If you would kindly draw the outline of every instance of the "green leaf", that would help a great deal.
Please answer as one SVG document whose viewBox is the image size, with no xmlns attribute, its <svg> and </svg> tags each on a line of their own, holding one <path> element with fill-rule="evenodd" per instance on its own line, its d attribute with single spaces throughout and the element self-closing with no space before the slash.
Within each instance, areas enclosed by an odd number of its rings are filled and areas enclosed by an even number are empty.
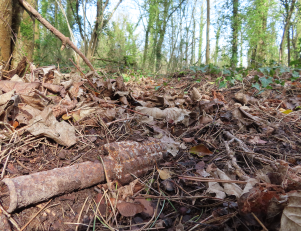
<svg viewBox="0 0 301 231">
<path fill-rule="evenodd" d="M 253 82 L 252 87 L 253 87 L 260 91 L 261 89 L 261 88 L 258 82 L 254 83 Z"/>
<path fill-rule="evenodd" d="M 283 87 L 285 83 L 285 81 L 282 81 L 278 79 L 277 80 L 276 78 L 275 83 L 282 85 Z"/>
<path fill-rule="evenodd" d="M 263 88 L 266 88 L 269 84 L 273 83 L 273 78 L 271 77 L 267 77 L 269 78 L 262 77 L 261 79 L 260 77 L 260 81 L 261 83 Z"/>
<path fill-rule="evenodd" d="M 241 74 L 237 74 L 236 76 L 235 74 L 235 79 L 241 81 L 243 81 L 243 78 Z"/>
<path fill-rule="evenodd" d="M 191 66 L 190 69 L 191 70 L 195 73 L 196 73 L 196 68 L 193 66 Z"/>
<path fill-rule="evenodd" d="M 155 89 L 156 91 L 160 89 L 162 87 L 160 86 L 156 86 Z"/>
<path fill-rule="evenodd" d="M 219 89 L 224 88 L 228 87 L 227 86 L 227 81 L 225 78 L 224 80 L 220 82 L 219 87 Z"/>
</svg>

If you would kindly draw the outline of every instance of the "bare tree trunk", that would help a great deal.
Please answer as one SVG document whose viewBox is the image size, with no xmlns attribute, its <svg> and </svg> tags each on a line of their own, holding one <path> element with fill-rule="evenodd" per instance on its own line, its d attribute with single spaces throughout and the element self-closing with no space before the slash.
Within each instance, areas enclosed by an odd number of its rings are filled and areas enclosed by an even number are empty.
<svg viewBox="0 0 301 231">
<path fill-rule="evenodd" d="M 33 62 L 34 45 L 35 23 L 35 18 L 31 17 L 32 16 L 27 13 L 29 12 L 24 11 L 23 8 L 18 4 L 22 9 L 23 10 L 17 11 L 19 12 L 14 12 L 13 23 L 13 25 L 16 24 L 14 30 L 18 36 L 15 45 L 13 49 L 13 56 L 12 63 L 11 63 L 13 68 L 16 68 L 18 64 L 21 60 L 23 56 L 27 56 L 26 57 L 29 62 Z M 34 8 L 36 8 L 36 0 L 29 0 L 29 4 Z M 19 25 L 17 21 L 14 23 L 14 19 L 22 21 Z M 18 9 L 18 6 L 13 7 L 17 7 Z"/>
<path fill-rule="evenodd" d="M 198 56 L 199 64 L 203 63 L 202 62 L 202 53 L 203 37 L 203 33 L 204 21 L 203 23 L 204 17 L 204 10 L 203 3 L 202 1 L 201 12 L 200 21 L 200 25 L 199 32 L 200 30 L 199 41 L 199 47 Z"/>
<path fill-rule="evenodd" d="M 291 56 L 290 51 L 290 31 L 288 28 L 287 35 L 287 44 L 288 58 L 288 67 L 290 64 L 290 57 L 291 59 L 290 54 Z"/>
<path fill-rule="evenodd" d="M 232 2 L 233 6 L 233 10 L 232 27 L 232 52 L 231 63 L 231 67 L 234 68 L 237 66 L 238 58 L 238 7 L 239 1 L 237 0 L 233 0 Z"/>
<path fill-rule="evenodd" d="M 12 1 L 10 0 L 0 0 L 0 50 L 0 61 L 5 61 L 6 63 L 9 59 L 11 54 L 11 34 L 12 14 Z"/>
<path fill-rule="evenodd" d="M 207 22 L 206 37 L 206 64 L 208 65 L 210 62 L 210 41 L 209 36 L 210 20 L 210 0 L 207 0 Z"/>
<path fill-rule="evenodd" d="M 192 40 L 192 48 L 191 55 L 191 59 L 190 63 L 193 65 L 195 62 L 195 28 L 196 28 L 195 26 L 196 22 L 195 24 L 195 19 L 193 15 L 193 25 Z"/>
<path fill-rule="evenodd" d="M 284 29 L 280 45 L 279 52 L 279 59 L 280 63 L 282 61 L 283 51 L 283 47 L 285 35 L 287 34 L 287 31 L 289 27 L 290 21 L 293 11 L 295 7 L 296 0 L 292 0 L 290 8 L 286 17 L 285 26 L 284 24 Z"/>
</svg>

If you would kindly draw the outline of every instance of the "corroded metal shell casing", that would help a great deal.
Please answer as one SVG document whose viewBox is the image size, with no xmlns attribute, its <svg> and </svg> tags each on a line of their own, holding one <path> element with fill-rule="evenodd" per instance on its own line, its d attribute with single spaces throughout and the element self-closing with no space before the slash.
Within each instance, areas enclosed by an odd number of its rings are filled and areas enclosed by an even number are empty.
<svg viewBox="0 0 301 231">
<path fill-rule="evenodd" d="M 116 179 L 119 183 L 124 184 L 128 183 L 135 179 L 133 176 L 140 177 L 147 173 L 147 172 L 153 168 L 157 161 L 163 158 L 166 153 L 166 146 L 162 143 L 148 142 L 140 143 L 132 141 L 124 141 L 122 142 L 118 142 L 106 144 L 102 147 L 102 153 L 107 156 L 103 157 L 103 159 L 106 175 L 107 178 L 112 181 Z"/>
<path fill-rule="evenodd" d="M 130 183 L 134 178 L 131 174 L 140 177 L 147 173 L 147 171 L 152 169 L 155 163 L 161 159 L 166 152 L 165 146 L 161 143 L 148 142 L 146 143 L 141 143 L 130 141 L 117 142 L 106 144 L 102 147 L 102 155 L 108 155 L 103 157 L 103 164 L 99 162 L 86 162 L 66 167 L 35 173 L 28 175 L 20 176 L 13 178 L 6 178 L 1 181 L 5 189 L 1 191 L 9 191 L 9 197 L 4 200 L 2 204 L 6 210 L 10 213 L 17 209 L 48 200 L 52 197 L 82 189 L 104 182 L 106 178 L 112 181 L 116 180 L 122 184 Z"/>
<path fill-rule="evenodd" d="M 73 191 L 83 189 L 99 183 L 105 180 L 105 177 L 102 164 L 99 162 L 92 162 L 88 161 L 83 163 L 61 168 L 57 168 L 47 171 L 38 172 L 28 175 L 20 176 L 13 178 L 6 178 L 1 181 L 8 187 L 9 193 L 9 200 L 3 203 L 4 208 L 10 213 L 19 208 L 38 203 L 47 200 L 52 197 L 55 196 L 73 192 Z"/>
</svg>

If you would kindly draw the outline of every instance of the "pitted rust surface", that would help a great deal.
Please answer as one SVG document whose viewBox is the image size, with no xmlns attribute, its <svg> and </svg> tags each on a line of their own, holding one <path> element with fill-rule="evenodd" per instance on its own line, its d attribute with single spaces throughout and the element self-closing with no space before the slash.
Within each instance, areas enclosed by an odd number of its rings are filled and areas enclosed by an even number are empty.
<svg viewBox="0 0 301 231">
<path fill-rule="evenodd" d="M 105 168 L 108 179 L 113 180 L 118 180 L 121 184 L 125 184 L 130 182 L 134 179 L 131 174 L 140 177 L 145 174 L 152 169 L 156 162 L 163 158 L 163 156 L 166 152 L 166 147 L 162 143 L 148 142 L 144 143 L 140 143 L 132 141 L 124 141 L 122 142 L 118 142 L 106 144 L 102 147 L 102 153 L 108 155 L 103 158 Z"/>
<path fill-rule="evenodd" d="M 2 181 L 9 190 L 9 197 L 4 202 L 3 206 L 10 212 L 20 208 L 47 200 L 51 197 L 83 189 L 105 181 L 105 168 L 108 180 L 118 180 L 122 185 L 130 182 L 135 179 L 131 174 L 140 177 L 152 169 L 156 162 L 160 160 L 166 152 L 165 146 L 161 143 L 150 142 L 144 143 L 139 143 L 131 141 L 125 141 L 106 144 L 102 148 L 102 152 L 109 155 L 103 157 L 104 166 L 100 163 L 90 162 L 90 161 L 66 167 L 53 169 L 48 171 L 38 172 L 33 174 L 21 176 L 13 178 L 6 178 Z"/>
</svg>

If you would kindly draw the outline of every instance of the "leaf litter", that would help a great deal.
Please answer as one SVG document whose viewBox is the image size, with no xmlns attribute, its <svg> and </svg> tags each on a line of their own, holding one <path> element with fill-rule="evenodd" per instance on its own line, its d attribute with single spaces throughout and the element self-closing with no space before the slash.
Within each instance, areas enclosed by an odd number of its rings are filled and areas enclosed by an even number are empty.
<svg viewBox="0 0 301 231">
<path fill-rule="evenodd" d="M 186 71 L 187 76 L 182 78 L 172 77 L 154 78 L 144 77 L 136 81 L 125 82 L 121 76 L 98 76 L 87 72 L 85 79 L 75 70 L 64 75 L 54 66 L 36 68 L 31 65 L 31 71 L 28 75 L 24 69 L 4 74 L 0 84 L 0 155 L 2 178 L 11 178 L 81 163 L 87 161 L 100 161 L 103 154 L 100 150 L 104 144 L 123 141 L 150 142 L 162 142 L 170 153 L 150 171 L 143 178 L 137 178 L 128 185 L 122 185 L 117 179 L 97 186 L 54 197 L 51 202 L 31 206 L 13 213 L 9 216 L 3 211 L 0 219 L 4 226 L 16 230 L 65 230 L 145 230 L 149 229 L 182 230 L 300 230 L 300 209 L 301 169 L 300 165 L 301 135 L 300 111 L 301 101 L 298 85 L 288 82 L 283 86 L 273 83 L 268 79 L 259 79 L 264 84 L 268 84 L 273 89 L 267 89 L 258 95 L 259 89 L 254 88 L 255 74 L 250 71 L 244 82 L 237 82 L 235 86 L 220 89 L 212 82 L 217 75 Z M 1 201 L 8 200 L 5 188 L 1 188 Z M 197 74 L 202 77 L 197 81 L 189 75 Z M 35 218 L 31 220 L 33 214 L 37 214 Z M 45 209 L 40 211 L 46 205 Z"/>
</svg>

